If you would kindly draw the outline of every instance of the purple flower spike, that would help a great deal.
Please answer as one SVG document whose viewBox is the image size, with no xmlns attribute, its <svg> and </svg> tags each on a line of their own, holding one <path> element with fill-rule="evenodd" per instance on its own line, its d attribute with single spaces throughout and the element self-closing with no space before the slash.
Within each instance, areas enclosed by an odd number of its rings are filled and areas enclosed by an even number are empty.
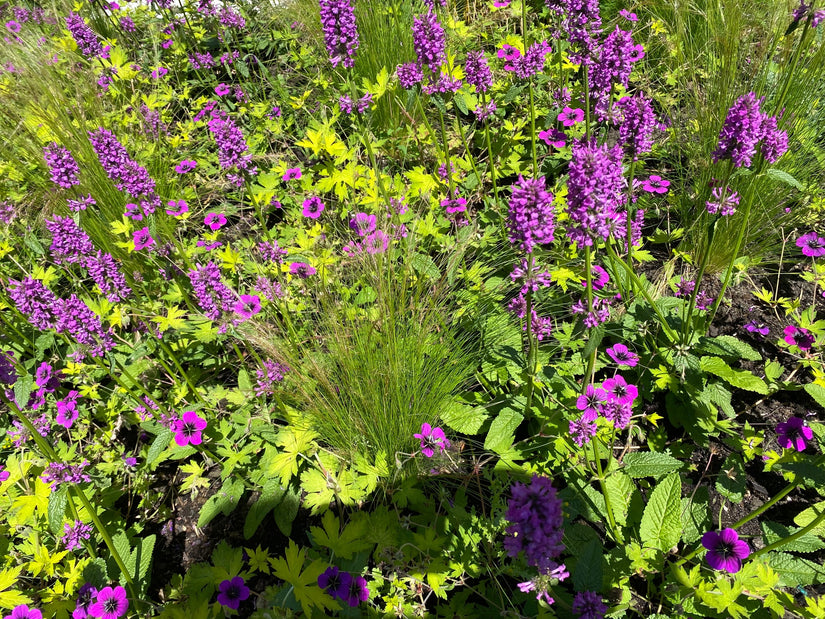
<svg viewBox="0 0 825 619">
<path fill-rule="evenodd" d="M 231 579 L 225 580 L 220 583 L 217 600 L 221 605 L 233 610 L 238 610 L 240 603 L 248 598 L 250 594 L 250 589 L 246 586 L 243 577 L 236 576 Z"/>
<path fill-rule="evenodd" d="M 355 52 L 359 46 L 359 41 L 354 10 L 350 0 L 320 0 L 320 15 L 325 42 L 333 68 L 340 63 L 347 68 L 353 67 Z"/>
<path fill-rule="evenodd" d="M 349 592 L 350 585 L 353 579 L 350 573 L 345 572 L 341 572 L 337 566 L 333 566 L 326 569 L 318 578 L 317 582 L 318 586 L 334 599 L 339 599 L 344 600 Z"/>
<path fill-rule="evenodd" d="M 819 236 L 813 231 L 802 236 L 796 240 L 797 247 L 801 248 L 803 255 L 815 258 L 825 256 L 825 238 Z"/>
<path fill-rule="evenodd" d="M 181 420 L 176 420 L 174 429 L 176 433 L 174 437 L 175 442 L 180 446 L 193 445 L 198 445 L 202 443 L 202 432 L 207 426 L 206 420 L 202 419 L 193 411 L 185 411 Z"/>
<path fill-rule="evenodd" d="M 778 442 L 780 446 L 786 449 L 792 448 L 802 452 L 806 447 L 806 441 L 811 441 L 813 438 L 813 432 L 811 428 L 806 425 L 803 419 L 796 417 L 790 417 L 787 422 L 782 422 L 777 425 Z"/>
<path fill-rule="evenodd" d="M 53 142 L 44 147 L 43 155 L 51 173 L 51 180 L 61 187 L 67 189 L 79 183 L 78 175 L 80 170 L 78 165 L 69 150 L 60 146 L 57 143 Z"/>
<path fill-rule="evenodd" d="M 546 188 L 545 176 L 537 179 L 526 179 L 520 176 L 517 182 L 512 188 L 512 196 L 510 200 L 507 225 L 510 243 L 519 244 L 524 251 L 528 253 L 532 252 L 535 245 L 541 245 L 551 243 L 554 239 L 555 223 L 555 213 L 553 205 L 554 196 Z"/>
<path fill-rule="evenodd" d="M 602 602 L 601 596 L 597 593 L 589 591 L 584 591 L 576 594 L 573 602 L 572 609 L 580 619 L 602 619 L 609 608 Z"/>
<path fill-rule="evenodd" d="M 129 605 L 127 595 L 125 589 L 121 586 L 114 587 L 106 587 L 98 592 L 95 602 L 89 606 L 89 616 L 96 617 L 102 619 L 118 619 L 126 613 Z"/>
<path fill-rule="evenodd" d="M 704 534 L 701 541 L 703 546 L 708 550 L 706 557 L 710 568 L 735 573 L 741 569 L 742 561 L 750 555 L 750 550 L 747 544 L 739 539 L 735 529 L 726 528 L 719 532 L 711 531 Z"/>
<path fill-rule="evenodd" d="M 504 546 L 511 558 L 524 551 L 528 565 L 535 566 L 541 574 L 547 574 L 558 566 L 553 559 L 559 555 L 565 547 L 562 543 L 563 529 L 562 501 L 558 498 L 549 478 L 533 474 L 530 484 L 515 483 L 511 489 L 512 498 L 509 502 L 505 518 L 511 523 L 507 528 Z"/>
<path fill-rule="evenodd" d="M 429 458 L 433 457 L 437 448 L 441 453 L 450 447 L 450 442 L 446 437 L 444 431 L 439 427 L 432 428 L 430 424 L 424 423 L 421 428 L 421 433 L 416 433 L 413 436 L 421 441 L 420 448 L 423 454 Z"/>
</svg>

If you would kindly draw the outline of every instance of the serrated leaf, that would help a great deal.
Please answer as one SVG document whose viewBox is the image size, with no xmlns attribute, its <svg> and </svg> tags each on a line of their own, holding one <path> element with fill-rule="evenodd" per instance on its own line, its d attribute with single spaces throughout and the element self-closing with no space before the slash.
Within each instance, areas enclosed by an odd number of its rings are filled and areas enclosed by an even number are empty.
<svg viewBox="0 0 825 619">
<path fill-rule="evenodd" d="M 736 359 L 743 359 L 753 361 L 759 361 L 763 357 L 752 346 L 730 335 L 723 335 L 717 337 L 707 338 L 705 337 L 701 338 L 696 348 L 700 351 L 711 355 L 726 356 Z"/>
<path fill-rule="evenodd" d="M 279 484 L 277 479 L 270 479 L 262 488 L 260 496 L 250 509 L 245 520 L 243 535 L 245 539 L 249 539 L 253 536 L 268 513 L 277 507 L 280 503 L 284 495 L 285 489 Z"/>
<path fill-rule="evenodd" d="M 667 554 L 671 548 L 679 542 L 681 535 L 680 507 L 681 491 L 681 481 L 678 474 L 673 473 L 661 481 L 652 491 L 643 515 L 639 531 L 643 546 L 657 548 Z"/>
<path fill-rule="evenodd" d="M 34 384 L 33 378 L 28 374 L 16 380 L 13 388 L 14 400 L 19 408 L 22 410 L 27 406 Z"/>
<path fill-rule="evenodd" d="M 801 512 L 794 518 L 794 523 L 802 529 L 812 523 L 815 519 L 825 512 L 825 501 L 821 501 Z M 821 521 L 811 532 L 821 536 L 825 536 L 825 521 Z"/>
<path fill-rule="evenodd" d="M 441 421 L 448 427 L 456 432 L 469 435 L 476 434 L 481 428 L 489 417 L 488 411 L 483 406 L 472 406 L 453 401 L 449 404 L 445 411 L 441 412 Z"/>
<path fill-rule="evenodd" d="M 790 174 L 782 170 L 775 168 L 770 168 L 765 171 L 767 176 L 791 186 L 801 191 L 804 191 L 804 186 Z"/>
<path fill-rule="evenodd" d="M 769 394 L 769 389 L 762 379 L 745 370 L 735 370 L 728 365 L 725 361 L 718 357 L 707 356 L 701 358 L 701 369 L 705 372 L 716 375 L 735 387 L 765 395 Z"/>
<path fill-rule="evenodd" d="M 318 587 L 317 582 L 318 577 L 326 569 L 327 564 L 319 559 L 314 561 L 304 571 L 303 567 L 306 560 L 307 549 L 301 549 L 291 540 L 283 558 L 270 559 L 273 569 L 273 575 L 291 585 L 295 598 L 300 604 L 306 616 L 313 616 L 312 609 L 317 608 L 333 610 L 337 607 L 337 603 L 323 590 Z"/>
<path fill-rule="evenodd" d="M 210 522 L 220 513 L 227 516 L 236 508 L 244 492 L 244 484 L 233 477 L 229 477 L 224 482 L 221 488 L 205 502 L 200 512 L 197 526 L 203 528 Z"/>
<path fill-rule="evenodd" d="M 48 500 L 48 519 L 49 527 L 55 535 L 63 535 L 63 519 L 68 502 L 68 486 L 62 485 L 58 490 L 50 494 Z"/>
<path fill-rule="evenodd" d="M 125 559 L 128 570 L 134 575 L 134 579 L 139 583 L 142 590 L 145 590 L 149 583 L 149 579 L 151 575 L 151 567 L 156 537 L 154 534 L 140 539 L 130 554 Z"/>
<path fill-rule="evenodd" d="M 624 459 L 624 471 L 633 478 L 650 477 L 660 477 L 678 470 L 682 467 L 682 462 L 668 454 L 657 452 L 635 452 L 626 455 Z"/>
<path fill-rule="evenodd" d="M 242 391 L 249 392 L 253 389 L 249 374 L 245 369 L 241 369 L 238 374 L 238 388 Z"/>
<path fill-rule="evenodd" d="M 780 576 L 780 586 L 791 587 L 817 584 L 825 581 L 825 567 L 807 559 L 798 557 L 782 552 L 770 552 L 763 556 L 771 568 Z"/>
<path fill-rule="evenodd" d="M 425 275 L 432 280 L 438 279 L 441 275 L 441 271 L 430 256 L 422 253 L 416 253 L 411 260 L 411 264 L 415 271 L 421 275 Z"/>
<path fill-rule="evenodd" d="M 810 462 L 801 461 L 799 462 L 791 462 L 778 464 L 776 468 L 780 470 L 786 470 L 792 472 L 798 480 L 801 476 L 804 486 L 820 489 L 825 488 L 825 469 L 820 465 L 815 465 Z"/>
<path fill-rule="evenodd" d="M 709 512 L 709 493 L 707 488 L 703 486 L 698 488 L 693 497 L 686 497 L 681 499 L 681 510 L 682 540 L 687 543 L 692 543 L 700 539 L 705 532 L 710 530 L 711 522 Z"/>
<path fill-rule="evenodd" d="M 717 491 L 734 503 L 739 503 L 743 500 L 747 487 L 747 478 L 742 458 L 737 454 L 733 453 L 729 455 L 717 477 L 716 486 Z"/>
<path fill-rule="evenodd" d="M 825 410 L 825 388 L 820 385 L 812 383 L 809 383 L 804 386 L 805 391 Z"/>
<path fill-rule="evenodd" d="M 170 429 L 164 427 L 164 430 L 155 437 L 147 453 L 146 460 L 147 464 L 153 464 L 163 452 L 169 444 L 174 434 Z"/>
<path fill-rule="evenodd" d="M 812 532 L 809 532 L 794 540 L 787 542 L 782 546 L 782 550 L 790 552 L 810 553 L 818 551 L 825 548 L 825 542 Z M 799 529 L 786 527 L 786 526 L 776 522 L 766 521 L 761 521 L 761 526 L 766 546 L 782 540 L 786 539 L 798 531 Z"/>
<path fill-rule="evenodd" d="M 500 452 L 508 450 L 513 444 L 515 436 L 515 431 L 525 417 L 519 412 L 510 408 L 504 408 L 493 421 L 484 443 L 484 449 L 491 451 Z"/>
<path fill-rule="evenodd" d="M 600 540 L 594 539 L 585 544 L 577 554 L 577 561 L 572 573 L 572 579 L 575 590 L 580 591 L 587 591 L 600 592 L 603 586 L 604 550 L 603 546 Z"/>
<path fill-rule="evenodd" d="M 461 93 L 456 93 L 453 98 L 453 101 L 457 108 L 465 115 L 469 114 L 469 109 L 468 109 L 466 101 L 464 97 Z"/>
<path fill-rule="evenodd" d="M 616 523 L 622 526 L 626 526 L 629 508 L 634 494 L 637 491 L 633 482 L 628 475 L 621 471 L 617 471 L 605 480 L 605 486 L 612 510 Z"/>
</svg>

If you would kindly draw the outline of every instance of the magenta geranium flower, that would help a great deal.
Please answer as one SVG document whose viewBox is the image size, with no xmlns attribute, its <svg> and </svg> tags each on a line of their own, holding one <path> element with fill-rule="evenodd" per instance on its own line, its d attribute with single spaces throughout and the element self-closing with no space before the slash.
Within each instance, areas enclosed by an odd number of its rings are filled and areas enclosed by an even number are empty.
<svg viewBox="0 0 825 619">
<path fill-rule="evenodd" d="M 820 257 L 825 256 L 825 238 L 819 236 L 814 232 L 810 232 L 797 239 L 796 245 L 801 248 L 803 255 L 810 257 Z"/>
<path fill-rule="evenodd" d="M 306 217 L 312 219 L 318 219 L 326 207 L 319 197 L 315 196 L 304 200 L 302 205 L 303 209 L 302 214 Z"/>
<path fill-rule="evenodd" d="M 584 111 L 579 108 L 574 108 L 564 107 L 562 112 L 558 116 L 558 121 L 562 122 L 562 126 L 568 127 L 572 126 L 584 120 Z"/>
<path fill-rule="evenodd" d="M 217 600 L 221 605 L 234 610 L 238 610 L 240 603 L 248 598 L 250 594 L 250 589 L 246 586 L 243 577 L 236 576 L 231 579 L 225 580 L 220 583 Z"/>
<path fill-rule="evenodd" d="M 726 571 L 730 573 L 736 573 L 741 569 L 742 561 L 750 555 L 750 550 L 746 542 L 739 540 L 736 530 L 729 528 L 724 528 L 720 532 L 710 531 L 704 534 L 701 541 L 702 545 L 708 550 L 706 557 L 708 563 L 712 569 Z"/>
<path fill-rule="evenodd" d="M 240 298 L 233 307 L 234 311 L 246 319 L 250 318 L 261 311 L 261 303 L 260 298 L 256 295 L 240 295 Z"/>
<path fill-rule="evenodd" d="M 14 20 L 9 20 L 5 25 L 7 29 L 11 32 L 16 34 L 20 32 L 21 28 L 20 24 Z"/>
<path fill-rule="evenodd" d="M 788 421 L 777 424 L 778 443 L 782 447 L 788 449 L 793 448 L 801 452 L 806 448 L 806 441 L 813 440 L 813 432 L 811 428 L 806 425 L 803 419 L 794 416 L 788 419 Z"/>
<path fill-rule="evenodd" d="M 150 247 L 155 244 L 155 240 L 152 237 L 147 226 L 133 233 L 133 239 L 136 252 Z"/>
<path fill-rule="evenodd" d="M 194 445 L 198 445 L 202 443 L 202 432 L 207 426 L 206 420 L 202 419 L 193 411 L 186 411 L 183 415 L 182 419 L 176 420 L 174 429 L 175 433 L 174 440 L 179 446 Z"/>
<path fill-rule="evenodd" d="M 450 442 L 446 437 L 444 431 L 439 427 L 432 428 L 429 423 L 423 423 L 421 429 L 421 433 L 413 434 L 414 438 L 420 439 L 420 447 L 421 451 L 426 457 L 431 458 L 435 453 L 435 448 L 441 452 L 450 447 Z"/>
<path fill-rule="evenodd" d="M 204 220 L 204 224 L 210 228 L 211 230 L 216 231 L 223 227 L 226 224 L 227 220 L 223 213 L 210 213 L 206 215 Z"/>
<path fill-rule="evenodd" d="M 164 67 L 159 67 L 157 68 L 151 72 L 151 75 L 152 79 L 158 79 L 168 74 L 168 70 Z"/>
<path fill-rule="evenodd" d="M 189 211 L 187 201 L 181 200 L 175 201 L 171 200 L 166 203 L 169 208 L 165 209 L 166 214 L 174 217 L 178 217 Z"/>
<path fill-rule="evenodd" d="M 602 386 L 607 393 L 608 399 L 619 404 L 631 404 L 638 396 L 638 388 L 632 384 L 628 384 L 621 375 L 617 375 L 604 381 Z"/>
<path fill-rule="evenodd" d="M 508 44 L 504 44 L 501 49 L 497 50 L 497 57 L 506 61 L 513 61 L 521 56 L 521 52 L 516 48 Z"/>
<path fill-rule="evenodd" d="M 791 325 L 787 325 L 784 330 L 784 341 L 790 345 L 797 345 L 801 350 L 806 351 L 810 350 L 815 340 L 814 336 L 807 329 Z"/>
<path fill-rule="evenodd" d="M 743 328 L 749 332 L 753 333 L 757 333 L 764 336 L 768 335 L 770 331 L 769 327 L 763 323 L 759 322 L 755 320 L 752 320 L 744 325 L 743 324 Z"/>
<path fill-rule="evenodd" d="M 294 262 L 290 264 L 290 273 L 302 279 L 305 279 L 317 272 L 315 268 L 308 264 L 303 262 Z"/>
<path fill-rule="evenodd" d="M 594 387 L 591 383 L 586 388 L 585 393 L 578 396 L 576 403 L 576 408 L 582 412 L 582 417 L 590 421 L 595 419 L 598 415 L 602 403 L 606 401 L 608 397 L 607 392 L 603 389 Z"/>
<path fill-rule="evenodd" d="M 220 83 L 215 89 L 215 93 L 219 96 L 224 96 L 230 93 L 230 87 L 224 83 Z"/>
<path fill-rule="evenodd" d="M 350 585 L 352 581 L 352 575 L 347 572 L 341 572 L 337 566 L 333 566 L 328 568 L 318 577 L 317 582 L 318 586 L 334 599 L 339 599 L 344 600 L 348 594 Z"/>
<path fill-rule="evenodd" d="M 629 350 L 625 344 L 618 343 L 606 350 L 607 354 L 619 365 L 633 368 L 638 364 L 639 356 L 635 353 Z"/>
<path fill-rule="evenodd" d="M 642 182 L 642 188 L 645 192 L 662 194 L 667 193 L 670 181 L 664 179 L 657 175 L 652 175 L 647 179 Z"/>
<path fill-rule="evenodd" d="M 301 179 L 302 173 L 300 168 L 288 168 L 282 177 L 283 181 L 289 181 L 294 180 Z"/>
<path fill-rule="evenodd" d="M 4 482 L 9 479 L 10 475 L 10 472 L 5 470 L 4 471 L 5 467 L 4 465 L 0 465 L 0 483 Z"/>
<path fill-rule="evenodd" d="M 106 587 L 98 592 L 95 602 L 90 605 L 88 612 L 90 616 L 102 619 L 118 619 L 126 613 L 129 605 L 127 595 L 125 590 L 121 585 L 114 588 L 110 587 Z"/>
<path fill-rule="evenodd" d="M 183 160 L 175 167 L 175 171 L 179 174 L 185 174 L 193 170 L 197 167 L 197 161 L 193 160 Z"/>
<path fill-rule="evenodd" d="M 547 145 L 558 149 L 563 148 L 566 144 L 566 134 L 559 130 L 554 128 L 547 129 L 549 130 L 541 131 L 538 135 L 539 139 L 543 140 Z"/>
<path fill-rule="evenodd" d="M 89 608 L 96 598 L 99 590 L 90 583 L 86 583 L 78 590 L 78 596 L 76 600 L 76 607 L 72 614 L 72 619 L 86 619 L 89 615 Z"/>
<path fill-rule="evenodd" d="M 76 400 L 79 394 L 77 390 L 71 390 L 65 399 L 56 402 L 57 410 L 57 414 L 55 419 L 56 423 L 70 429 L 75 421 L 78 417 L 79 413 Z"/>
<path fill-rule="evenodd" d="M 36 609 L 29 609 L 27 605 L 23 604 L 17 606 L 13 609 L 12 614 L 4 619 L 42 619 L 42 614 L 40 610 Z"/>
</svg>

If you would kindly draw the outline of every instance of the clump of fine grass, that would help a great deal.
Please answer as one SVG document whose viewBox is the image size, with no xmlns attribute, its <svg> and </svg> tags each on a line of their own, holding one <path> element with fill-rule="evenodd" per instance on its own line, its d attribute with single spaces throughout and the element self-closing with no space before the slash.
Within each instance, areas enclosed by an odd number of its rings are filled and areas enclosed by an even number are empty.
<svg viewBox="0 0 825 619">
<path fill-rule="evenodd" d="M 414 253 L 399 254 L 391 252 L 384 255 L 366 256 L 351 266 L 360 275 L 361 291 L 368 297 L 374 295 L 375 301 L 365 309 L 353 311 L 334 299 L 321 299 L 316 341 L 299 346 L 293 365 L 292 381 L 297 387 L 297 406 L 305 411 L 312 427 L 323 442 L 349 461 L 360 455 L 392 465 L 396 458 L 414 451 L 419 443 L 413 436 L 424 423 L 436 424 L 449 399 L 472 377 L 477 365 L 478 339 L 471 334 L 461 333 L 453 321 L 445 282 L 413 268 Z"/>
</svg>

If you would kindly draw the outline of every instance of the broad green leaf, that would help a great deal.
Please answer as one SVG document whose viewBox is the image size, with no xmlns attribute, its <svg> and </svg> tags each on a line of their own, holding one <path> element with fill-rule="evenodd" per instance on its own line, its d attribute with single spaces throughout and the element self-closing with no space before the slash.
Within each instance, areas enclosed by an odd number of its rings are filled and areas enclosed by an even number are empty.
<svg viewBox="0 0 825 619">
<path fill-rule="evenodd" d="M 577 554 L 577 559 L 576 564 L 572 572 L 572 577 L 574 588 L 578 591 L 583 591 L 585 590 L 597 592 L 601 591 L 603 585 L 604 549 L 600 539 L 589 540 Z"/>
<path fill-rule="evenodd" d="M 281 503 L 274 513 L 275 522 L 281 532 L 288 537 L 291 533 L 292 524 L 299 510 L 300 504 L 300 494 L 291 485 L 287 487 Z"/>
<path fill-rule="evenodd" d="M 300 549 L 291 539 L 284 558 L 270 559 L 274 576 L 286 582 L 292 587 L 295 598 L 300 604 L 306 616 L 314 616 L 311 609 L 332 610 L 337 608 L 337 603 L 323 590 L 318 587 L 317 582 L 318 577 L 327 567 L 327 563 L 319 559 L 314 561 L 304 571 L 303 567 L 306 560 L 307 549 Z"/>
<path fill-rule="evenodd" d="M 522 421 L 524 417 L 521 413 L 510 408 L 504 408 L 493 421 L 484 443 L 484 449 L 491 451 L 500 452 L 508 450 L 513 444 L 515 437 L 515 431 Z"/>
<path fill-rule="evenodd" d="M 170 429 L 164 427 L 163 431 L 155 437 L 147 453 L 146 460 L 147 464 L 151 464 L 155 462 L 164 451 L 169 444 L 174 434 Z"/>
<path fill-rule="evenodd" d="M 626 455 L 624 459 L 624 471 L 633 478 L 650 477 L 660 477 L 678 470 L 682 468 L 682 462 L 668 454 L 657 452 L 635 452 Z"/>
<path fill-rule="evenodd" d="M 782 550 L 790 552 L 810 553 L 825 549 L 825 542 L 812 532 L 809 532 L 794 540 L 787 542 L 782 546 Z M 786 527 L 786 526 L 776 522 L 766 521 L 760 522 L 766 546 L 781 540 L 786 539 L 798 531 L 799 529 Z"/>
<path fill-rule="evenodd" d="M 732 336 L 726 335 L 710 338 L 701 338 L 696 347 L 697 350 L 707 354 L 731 357 L 735 359 L 743 359 L 753 361 L 759 361 L 763 357 L 752 346 Z"/>
<path fill-rule="evenodd" d="M 708 531 L 711 524 L 709 513 L 709 493 L 707 488 L 703 486 L 698 488 L 692 497 L 686 497 L 681 499 L 681 510 L 682 540 L 687 543 L 692 543 L 700 539 L 705 532 Z"/>
<path fill-rule="evenodd" d="M 420 253 L 418 253 L 413 256 L 411 263 L 416 272 L 421 275 L 425 275 L 432 280 L 435 280 L 441 277 L 441 271 L 430 256 Z"/>
<path fill-rule="evenodd" d="M 810 585 L 825 582 L 825 567 L 813 561 L 782 552 L 771 552 L 764 555 L 770 567 L 780 576 L 780 586 L 793 587 L 800 585 Z"/>
<path fill-rule="evenodd" d="M 825 388 L 820 385 L 811 383 L 805 385 L 804 390 L 825 410 Z"/>
<path fill-rule="evenodd" d="M 223 513 L 224 516 L 228 516 L 238 505 L 244 492 L 244 484 L 233 477 L 229 477 L 224 482 L 221 488 L 205 502 L 200 512 L 197 526 L 202 528 L 214 519 L 219 513 Z"/>
<path fill-rule="evenodd" d="M 68 502 L 68 487 L 64 485 L 49 495 L 48 504 L 48 520 L 51 531 L 56 535 L 63 535 L 63 518 Z"/>
<path fill-rule="evenodd" d="M 769 389 L 762 379 L 745 370 L 735 370 L 728 365 L 725 361 L 718 357 L 707 356 L 701 358 L 701 369 L 705 372 L 716 375 L 735 387 L 765 395 L 769 394 Z"/>
<path fill-rule="evenodd" d="M 617 471 L 605 479 L 605 487 L 616 523 L 622 526 L 626 526 L 628 513 L 631 501 L 636 490 L 634 483 L 628 475 L 621 471 Z"/>
<path fill-rule="evenodd" d="M 802 529 L 810 524 L 825 511 L 825 501 L 821 501 L 802 511 L 794 519 L 794 523 Z M 821 536 L 825 536 L 825 521 L 822 521 L 811 531 Z"/>
<path fill-rule="evenodd" d="M 250 509 L 245 520 L 243 535 L 245 539 L 249 539 L 253 536 L 268 513 L 277 508 L 283 497 L 285 490 L 280 484 L 278 479 L 269 479 L 261 490 L 260 496 Z"/>
<path fill-rule="evenodd" d="M 640 527 L 640 536 L 644 546 L 656 548 L 667 554 L 671 548 L 679 542 L 681 535 L 680 507 L 681 489 L 681 482 L 678 474 L 673 473 L 661 481 L 654 489 L 651 494 L 643 515 Z"/>
<path fill-rule="evenodd" d="M 777 180 L 793 187 L 801 191 L 805 189 L 804 185 L 790 174 L 782 170 L 775 168 L 770 168 L 765 171 L 766 175 L 773 179 Z"/>
<path fill-rule="evenodd" d="M 482 406 L 472 406 L 459 402 L 452 401 L 447 407 L 446 410 L 442 412 L 440 417 L 442 422 L 453 431 L 470 435 L 478 433 L 486 421 L 489 417 L 488 411 Z"/>
</svg>

